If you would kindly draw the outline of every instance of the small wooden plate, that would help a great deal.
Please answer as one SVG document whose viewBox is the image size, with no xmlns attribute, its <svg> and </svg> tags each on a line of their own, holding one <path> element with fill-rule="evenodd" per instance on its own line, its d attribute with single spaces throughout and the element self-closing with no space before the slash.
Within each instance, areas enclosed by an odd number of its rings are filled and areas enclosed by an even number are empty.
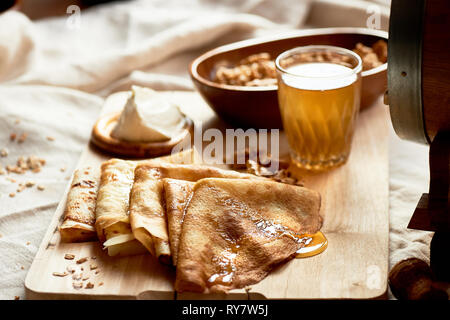
<svg viewBox="0 0 450 320">
<path fill-rule="evenodd" d="M 167 141 L 159 142 L 133 142 L 125 141 L 112 137 L 111 133 L 117 123 L 121 112 L 115 112 L 101 116 L 94 126 L 91 135 L 91 142 L 101 149 L 110 153 L 123 156 L 137 158 L 151 158 L 169 154 L 176 145 L 191 137 L 193 130 L 193 121 L 186 117 L 186 123 L 181 133 Z"/>
</svg>

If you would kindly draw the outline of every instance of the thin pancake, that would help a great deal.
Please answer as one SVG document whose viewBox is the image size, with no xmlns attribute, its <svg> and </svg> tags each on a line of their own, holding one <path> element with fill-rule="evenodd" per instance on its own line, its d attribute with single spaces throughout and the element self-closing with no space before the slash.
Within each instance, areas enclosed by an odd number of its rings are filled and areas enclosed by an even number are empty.
<svg viewBox="0 0 450 320">
<path fill-rule="evenodd" d="M 158 179 L 159 173 L 157 169 L 148 168 L 144 165 L 137 165 L 135 172 L 135 180 L 131 191 L 130 204 L 130 220 L 133 227 L 133 233 L 138 240 L 146 247 L 151 254 L 157 257 L 163 262 L 170 263 L 170 249 L 166 223 L 163 193 L 163 181 Z"/>
<path fill-rule="evenodd" d="M 90 167 L 86 167 L 75 171 L 67 198 L 66 207 L 64 213 L 64 220 L 59 229 L 62 242 L 79 242 L 92 241 L 97 238 L 94 225 L 95 223 L 95 212 L 97 196 L 97 192 L 99 183 L 99 172 Z"/>
<path fill-rule="evenodd" d="M 163 179 L 167 218 L 169 239 L 173 265 L 177 265 L 177 258 L 179 243 L 179 239 L 184 216 L 184 212 L 187 205 L 192 194 L 195 183 L 183 180 L 171 179 L 165 178 L 167 179 Z"/>
<path fill-rule="evenodd" d="M 131 230 L 128 213 L 130 192 L 134 179 L 134 174 L 135 162 L 116 159 L 112 159 L 103 163 L 101 167 L 101 176 L 98 194 L 96 212 L 96 221 L 95 225 L 97 233 L 99 239 L 108 250 L 108 255 L 128 255 L 146 252 L 139 241 L 135 240 Z"/>
<path fill-rule="evenodd" d="M 164 163 L 157 163 L 153 161 L 143 162 L 138 164 L 135 170 L 135 182 L 131 191 L 130 206 L 130 220 L 133 233 L 138 240 L 153 254 L 164 263 L 169 263 L 171 254 L 165 211 L 164 191 L 162 178 L 171 178 L 195 182 L 196 181 L 206 177 L 218 177 L 265 180 L 263 178 L 230 170 L 225 170 L 214 167 L 194 164 L 187 165 Z"/>
<path fill-rule="evenodd" d="M 303 246 L 301 234 L 318 232 L 322 224 L 322 219 L 319 214 L 320 204 L 320 196 L 317 192 L 301 187 L 269 181 L 258 181 L 258 183 L 243 179 L 203 179 L 194 185 L 194 193 L 188 205 L 181 234 L 178 255 L 175 289 L 179 292 L 187 291 L 200 292 L 227 292 L 232 289 L 242 288 L 260 281 L 276 266 L 293 258 L 299 248 Z"/>
</svg>

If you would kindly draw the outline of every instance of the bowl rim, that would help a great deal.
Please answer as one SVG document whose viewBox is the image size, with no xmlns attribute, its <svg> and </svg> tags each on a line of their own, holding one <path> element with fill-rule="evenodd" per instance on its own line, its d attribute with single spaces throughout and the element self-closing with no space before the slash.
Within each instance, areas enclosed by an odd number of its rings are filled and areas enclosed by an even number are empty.
<svg viewBox="0 0 450 320">
<path fill-rule="evenodd" d="M 220 46 L 206 52 L 193 60 L 189 65 L 189 73 L 193 79 L 207 86 L 223 90 L 255 92 L 262 91 L 276 91 L 278 85 L 253 87 L 249 86 L 241 86 L 221 84 L 206 79 L 199 74 L 197 70 L 199 65 L 204 61 L 212 56 L 225 52 L 251 46 L 275 41 L 308 36 L 334 34 L 357 34 L 372 35 L 388 40 L 388 32 L 382 30 L 354 27 L 334 27 L 330 28 L 320 28 L 297 30 L 291 31 L 280 37 L 272 35 L 244 40 Z M 379 73 L 387 70 L 387 62 L 377 67 L 361 72 L 361 76 L 364 77 Z"/>
</svg>

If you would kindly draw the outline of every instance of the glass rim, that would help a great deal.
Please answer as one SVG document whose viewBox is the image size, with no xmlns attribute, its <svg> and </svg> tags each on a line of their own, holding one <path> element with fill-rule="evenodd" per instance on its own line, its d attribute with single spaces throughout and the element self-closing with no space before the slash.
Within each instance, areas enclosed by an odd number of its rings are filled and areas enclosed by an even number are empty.
<svg viewBox="0 0 450 320">
<path fill-rule="evenodd" d="M 360 56 L 356 53 L 348 49 L 340 47 L 327 45 L 308 45 L 306 46 L 301 46 L 290 49 L 283 52 L 279 54 L 275 60 L 275 65 L 277 70 L 283 73 L 296 77 L 300 78 L 319 79 L 331 79 L 348 77 L 349 76 L 360 73 L 362 70 L 362 60 Z M 334 76 L 313 76 L 299 75 L 288 71 L 280 65 L 280 60 L 294 53 L 303 51 L 306 52 L 314 49 L 322 50 L 327 49 L 328 50 L 353 56 L 358 62 L 356 66 L 350 69 L 348 73 L 339 74 Z"/>
</svg>

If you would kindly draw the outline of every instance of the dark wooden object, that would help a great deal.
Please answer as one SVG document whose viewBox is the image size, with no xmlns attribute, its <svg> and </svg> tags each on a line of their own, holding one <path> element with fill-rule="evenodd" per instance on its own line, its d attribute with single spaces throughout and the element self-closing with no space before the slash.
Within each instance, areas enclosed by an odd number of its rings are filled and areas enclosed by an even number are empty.
<svg viewBox="0 0 450 320">
<path fill-rule="evenodd" d="M 437 280 L 450 282 L 450 216 L 449 212 L 450 204 L 450 131 L 439 131 L 431 144 L 429 153 L 430 175 L 430 186 L 428 194 L 423 194 L 418 204 L 410 222 L 408 228 L 431 231 L 435 231 L 430 248 L 430 265 Z"/>
<path fill-rule="evenodd" d="M 388 75 L 389 99 L 392 122 L 395 130 L 400 137 L 422 143 L 430 144 L 429 162 L 430 166 L 430 186 L 428 194 L 423 194 L 412 217 L 408 227 L 410 228 L 435 232 L 430 248 L 430 265 L 438 281 L 450 281 L 450 261 L 448 257 L 450 250 L 450 218 L 449 214 L 450 200 L 450 31 L 450 2 L 446 0 L 393 0 L 391 4 L 389 48 L 388 59 L 389 66 Z"/>
<path fill-rule="evenodd" d="M 431 142 L 435 135 L 441 130 L 450 131 L 450 0 L 427 0 L 425 4 L 425 9 L 422 52 L 422 90 L 424 117 L 425 125 L 428 136 Z"/>
<path fill-rule="evenodd" d="M 0 13 L 5 12 L 3 11 L 9 10 L 11 9 L 16 10 L 19 8 L 20 2 L 19 0 L 3 0 L 1 1 L 0 2 Z"/>
<path fill-rule="evenodd" d="M 416 258 L 411 258 L 399 262 L 393 267 L 389 273 L 389 285 L 395 297 L 400 300 L 448 300 L 448 296 L 446 292 L 435 285 L 432 271 L 426 262 Z"/>
</svg>

